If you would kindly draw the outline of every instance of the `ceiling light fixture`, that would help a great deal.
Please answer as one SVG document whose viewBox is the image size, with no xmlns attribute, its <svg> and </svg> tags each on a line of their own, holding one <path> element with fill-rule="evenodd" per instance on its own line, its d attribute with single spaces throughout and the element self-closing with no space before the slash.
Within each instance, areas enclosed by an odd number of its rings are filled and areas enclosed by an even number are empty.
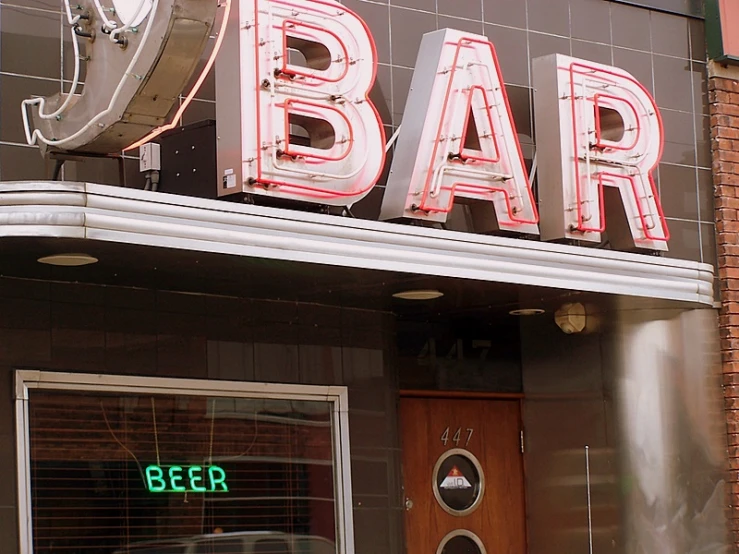
<svg viewBox="0 0 739 554">
<path fill-rule="evenodd" d="M 521 309 L 510 310 L 509 314 L 515 316 L 527 316 L 540 315 L 546 312 L 544 309 L 536 308 L 525 308 Z"/>
<path fill-rule="evenodd" d="M 407 290 L 409 291 L 404 291 L 393 294 L 393 297 L 406 300 L 414 300 L 419 301 L 436 299 L 444 296 L 444 293 L 437 290 Z"/>
<path fill-rule="evenodd" d="M 75 267 L 93 264 L 98 262 L 98 259 L 87 254 L 81 253 L 63 253 L 42 257 L 37 260 L 40 263 L 49 265 L 69 267 Z"/>
</svg>

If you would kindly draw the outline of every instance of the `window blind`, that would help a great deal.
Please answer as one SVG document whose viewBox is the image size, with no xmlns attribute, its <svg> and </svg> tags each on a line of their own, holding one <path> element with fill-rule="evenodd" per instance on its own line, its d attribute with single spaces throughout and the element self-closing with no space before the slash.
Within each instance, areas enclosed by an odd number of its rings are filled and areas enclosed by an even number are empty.
<svg viewBox="0 0 739 554">
<path fill-rule="evenodd" d="M 332 404 L 321 402 L 163 395 L 144 395 L 35 390 L 29 393 L 29 423 L 31 495 L 34 553 L 109 554 L 329 554 L 336 552 Z"/>
</svg>

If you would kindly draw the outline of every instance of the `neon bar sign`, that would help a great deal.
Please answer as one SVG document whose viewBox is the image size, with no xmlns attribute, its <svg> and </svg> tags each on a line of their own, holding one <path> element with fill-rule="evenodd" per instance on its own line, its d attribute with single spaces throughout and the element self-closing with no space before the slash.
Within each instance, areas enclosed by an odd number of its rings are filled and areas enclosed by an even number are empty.
<svg viewBox="0 0 739 554">
<path fill-rule="evenodd" d="M 457 203 L 469 204 L 479 232 L 502 231 L 541 236 L 543 240 L 572 240 L 601 243 L 608 211 L 608 239 L 616 249 L 666 250 L 669 234 L 652 174 L 661 157 L 664 132 L 659 111 L 651 95 L 632 75 L 621 69 L 561 55 L 538 58 L 533 65 L 539 205 L 523 157 L 494 45 L 484 36 L 445 28 L 423 36 L 380 213 L 383 220 L 418 220 L 443 224 Z M 388 148 L 382 121 L 368 96 L 376 77 L 377 57 L 372 33 L 361 18 L 335 0 L 236 0 L 227 51 L 235 53 L 217 64 L 217 95 L 219 196 L 244 193 L 336 206 L 349 206 L 366 196 L 380 178 Z M 233 63 L 239 63 L 241 79 L 234 80 Z M 234 125 L 234 109 L 241 113 L 240 125 Z M 296 50 L 305 60 L 294 63 Z"/>
<path fill-rule="evenodd" d="M 209 466 L 205 467 L 197 465 L 185 466 L 173 465 L 169 466 L 149 465 L 145 471 L 146 485 L 149 492 L 158 493 L 186 493 L 225 492 L 229 491 L 226 481 L 226 472 L 218 466 Z"/>
</svg>

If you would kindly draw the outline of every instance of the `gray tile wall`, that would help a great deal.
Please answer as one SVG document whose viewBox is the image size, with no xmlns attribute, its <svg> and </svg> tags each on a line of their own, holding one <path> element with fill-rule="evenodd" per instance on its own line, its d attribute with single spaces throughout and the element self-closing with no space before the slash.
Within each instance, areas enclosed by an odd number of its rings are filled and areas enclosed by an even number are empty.
<svg viewBox="0 0 739 554">
<path fill-rule="evenodd" d="M 399 448 L 396 422 L 397 378 L 393 371 L 393 318 L 381 313 L 302 304 L 177 294 L 147 290 L 0 279 L 0 428 L 0 470 L 11 479 L 0 490 L 0 553 L 17 552 L 16 491 L 11 475 L 15 475 L 15 436 L 13 409 L 13 370 L 23 368 L 119 374 L 342 385 L 348 386 L 356 547 L 358 554 L 384 554 L 400 552 L 402 546 Z"/>
<path fill-rule="evenodd" d="M 519 133 L 524 135 L 524 154 L 531 158 L 536 137 L 532 119 L 531 58 L 557 52 L 622 67 L 635 75 L 655 96 L 664 118 L 666 138 L 664 157 L 657 176 L 672 235 L 669 256 L 714 263 L 715 247 L 703 21 L 603 0 L 343 0 L 366 20 L 374 34 L 379 56 L 378 82 L 372 96 L 382 114 L 388 137 L 400 123 L 422 33 L 448 26 L 488 36 L 496 45 Z M 0 180 L 42 178 L 52 170 L 23 140 L 18 104 L 23 98 L 57 91 L 71 79 L 71 46 L 63 23 L 60 0 L 0 0 Z M 109 159 L 68 164 L 66 178 L 116 184 L 120 182 L 117 164 Z M 184 124 L 215 116 L 214 85 L 212 75 L 183 119 Z M 381 185 L 356 209 L 362 217 L 376 217 L 383 191 Z M 130 186 L 141 186 L 135 158 L 125 163 L 124 183 Z"/>
</svg>

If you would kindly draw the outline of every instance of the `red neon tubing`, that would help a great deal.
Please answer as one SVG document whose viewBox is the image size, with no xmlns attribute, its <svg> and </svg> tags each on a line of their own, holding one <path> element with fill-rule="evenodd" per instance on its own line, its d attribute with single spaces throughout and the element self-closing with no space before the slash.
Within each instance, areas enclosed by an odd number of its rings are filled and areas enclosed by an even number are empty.
<svg viewBox="0 0 739 554">
<path fill-rule="evenodd" d="M 294 190 L 308 198 L 315 198 L 326 199 L 348 197 L 360 195 L 372 189 L 382 173 L 384 167 L 385 153 L 383 149 L 380 166 L 375 177 L 369 181 L 369 185 L 354 191 L 334 191 L 319 187 L 285 182 L 272 179 L 265 179 L 262 175 L 262 159 L 261 155 L 256 156 L 257 168 L 257 175 L 255 179 L 259 185 L 278 186 L 289 191 Z M 254 52 L 256 64 L 255 79 L 255 85 L 259 91 L 261 86 L 260 77 L 259 36 L 259 12 L 258 8 L 259 0 L 254 0 L 255 6 L 255 37 Z M 373 62 L 371 83 L 375 82 L 377 69 L 377 54 L 374 39 L 366 23 L 352 11 L 342 7 L 343 11 L 356 18 L 363 26 L 370 42 Z M 257 92 L 256 99 L 256 113 L 257 143 L 262 144 L 261 103 L 261 95 Z M 385 141 L 384 125 L 376 107 L 369 99 L 369 89 L 365 93 L 365 101 L 371 106 L 376 118 L 380 131 L 380 137 L 383 145 Z M 331 2 L 320 0 L 309 0 L 313 4 L 334 8 L 338 7 Z M 268 0 L 288 6 L 306 9 L 305 5 L 299 6 L 285 0 Z"/>
<path fill-rule="evenodd" d="M 515 134 L 516 134 L 515 123 L 512 117 L 509 101 L 500 69 L 500 65 L 494 47 L 490 41 L 467 37 L 463 37 L 455 44 L 457 48 L 453 62 L 445 97 L 439 125 L 434 143 L 434 147 L 431 158 L 432 164 L 436 157 L 442 132 L 451 93 L 458 60 L 462 48 L 471 44 L 482 44 L 488 48 L 493 58 L 497 76 L 502 88 L 501 93 L 504 100 L 507 113 Z M 516 223 L 527 224 L 535 224 L 539 222 L 539 217 L 532 189 L 528 183 L 528 177 L 523 158 L 520 142 L 515 140 L 520 163 L 526 178 L 526 186 L 534 216 L 530 221 L 516 217 L 509 209 L 509 218 Z M 431 207 L 426 204 L 430 190 L 430 181 L 433 176 L 433 164 L 429 169 L 423 195 L 418 209 L 426 212 L 451 211 L 451 205 L 445 210 Z M 487 190 L 498 190 L 498 187 L 483 187 Z M 510 200 L 506 199 L 506 204 L 510 206 Z"/>
<path fill-rule="evenodd" d="M 280 78 L 289 79 L 293 76 L 300 76 L 325 83 L 336 83 L 341 81 L 348 74 L 349 66 L 348 51 L 345 44 L 337 34 L 330 30 L 322 28 L 318 26 L 294 20 L 285 20 L 281 26 L 283 50 L 282 65 Z M 287 30 L 288 24 L 299 26 L 325 33 L 334 38 L 340 46 L 343 52 L 343 71 L 339 78 L 331 79 L 326 78 L 313 74 L 294 69 L 288 69 L 287 56 L 288 49 L 287 42 L 289 34 Z M 316 84 L 304 83 L 307 86 L 317 86 L 321 83 Z M 293 34 L 299 34 L 300 32 L 293 29 Z M 307 36 L 312 38 L 312 34 L 304 33 Z"/>
<path fill-rule="evenodd" d="M 654 104 L 654 100 L 648 90 L 637 80 L 621 73 L 577 62 L 572 62 L 569 67 L 572 116 L 572 121 L 576 192 L 577 198 L 577 230 L 581 232 L 603 232 L 605 228 L 605 214 L 601 189 L 599 189 L 601 220 L 601 228 L 590 228 L 584 225 L 583 204 L 582 197 L 577 128 L 577 107 L 575 91 L 574 74 L 591 75 L 595 71 L 629 81 L 639 87 Z M 648 170 L 648 178 L 657 209 L 661 227 L 666 238 L 657 237 L 650 240 L 665 241 L 669 240 L 669 232 L 653 179 L 652 174 L 662 156 L 664 144 L 663 124 L 660 112 L 656 108 L 655 113 L 657 118 L 660 137 L 660 149 L 654 166 Z M 580 71 L 576 71 L 575 67 L 584 68 Z M 640 203 L 637 196 L 635 196 L 638 206 Z M 648 231 L 645 227 L 645 236 L 648 236 Z"/>
<path fill-rule="evenodd" d="M 638 113 L 635 106 L 630 100 L 612 95 L 600 93 L 596 93 L 593 97 L 595 112 L 595 118 L 596 141 L 595 146 L 601 148 L 608 148 L 614 150 L 628 151 L 634 149 L 638 143 L 641 137 L 641 126 L 638 124 L 639 120 Z M 602 138 L 602 131 L 598 99 L 601 97 L 621 102 L 627 105 L 635 115 L 637 123 L 636 130 L 636 136 L 633 142 L 630 146 L 626 147 L 615 143 L 611 144 L 605 144 L 601 142 Z"/>
<path fill-rule="evenodd" d="M 178 124 L 178 122 L 200 89 L 214 63 L 219 52 L 224 38 L 230 13 L 231 5 L 232 0 L 225 0 L 225 6 L 224 15 L 219 33 L 215 43 L 213 51 L 211 55 L 198 78 L 170 123 L 159 127 L 152 131 L 143 138 L 135 142 L 123 149 L 124 152 L 137 148 L 155 138 L 164 132 L 175 128 Z"/>
<path fill-rule="evenodd" d="M 333 107 L 302 100 L 288 99 L 284 102 L 285 120 L 285 147 L 283 151 L 286 156 L 308 158 L 324 161 L 341 161 L 347 158 L 355 142 L 353 128 L 347 117 L 339 110 Z M 331 111 L 337 113 L 345 122 L 349 130 L 349 145 L 339 157 L 326 156 L 315 154 L 309 154 L 302 152 L 291 152 L 289 140 L 289 113 L 293 113 L 301 111 L 301 110 L 290 110 L 291 105 L 304 105 Z M 302 110 L 305 113 L 314 113 L 306 110 Z"/>
<path fill-rule="evenodd" d="M 458 190 L 474 193 L 484 193 L 486 194 L 503 193 L 507 209 L 510 215 L 514 212 L 510 201 L 510 197 L 507 190 L 501 187 L 495 187 L 471 183 L 457 182 L 450 186 L 441 186 L 442 190 L 447 190 L 451 192 L 449 205 L 445 208 L 430 208 L 428 212 L 441 213 L 448 213 L 451 209 L 454 203 L 455 192 Z M 498 224 L 503 227 L 515 227 L 520 224 L 534 224 L 539 221 L 520 219 L 522 218 L 515 219 L 511 217 L 513 223 L 501 222 L 499 220 Z"/>
<path fill-rule="evenodd" d="M 636 203 L 639 217 L 645 236 L 648 240 L 661 241 L 668 241 L 670 238 L 669 230 L 666 225 L 662 225 L 663 229 L 664 237 L 656 236 L 651 233 L 647 224 L 646 219 L 647 214 L 645 214 L 639 199 L 634 176 L 628 176 L 606 172 L 598 173 L 599 183 L 599 190 L 601 201 L 601 221 L 605 222 L 605 213 L 603 198 L 603 194 L 605 177 L 610 178 L 611 182 L 615 184 L 614 180 L 619 179 L 629 181 Z M 660 222 L 664 221 L 664 215 L 662 211 L 661 205 L 658 200 L 656 203 Z M 605 223 L 602 226 L 605 231 Z"/>
<path fill-rule="evenodd" d="M 469 127 L 473 96 L 475 90 L 481 90 L 486 107 L 486 109 L 489 105 L 487 93 L 485 89 L 478 85 L 471 87 L 468 95 L 467 108 L 463 130 L 460 140 L 460 158 L 464 160 L 470 160 L 493 163 L 498 163 L 501 157 L 494 125 L 489 109 L 485 110 L 489 125 L 492 131 L 492 137 L 496 158 L 486 158 L 482 156 L 471 156 L 465 155 L 462 142 L 466 136 Z"/>
</svg>

